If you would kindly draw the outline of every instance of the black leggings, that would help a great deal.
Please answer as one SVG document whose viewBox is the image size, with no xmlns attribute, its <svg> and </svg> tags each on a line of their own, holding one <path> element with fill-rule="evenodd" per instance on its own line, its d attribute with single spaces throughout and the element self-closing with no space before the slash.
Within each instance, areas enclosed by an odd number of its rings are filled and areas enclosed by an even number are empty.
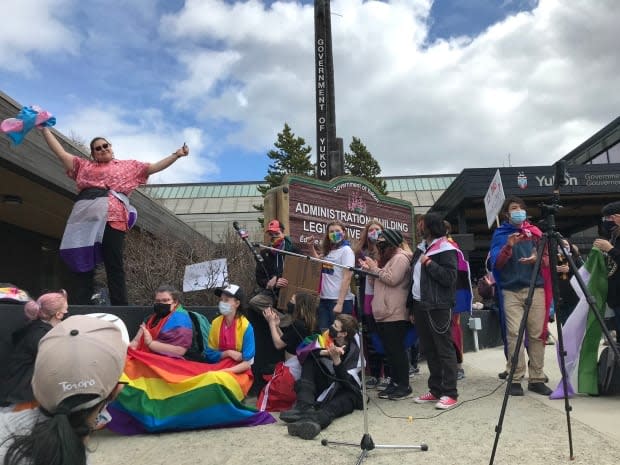
<svg viewBox="0 0 620 465">
<path fill-rule="evenodd" d="M 409 362 L 406 348 L 405 347 L 405 339 L 408 331 L 411 325 L 409 321 L 400 320 L 402 321 L 384 322 L 377 322 L 377 327 L 379 335 L 383 344 L 387 361 L 390 366 L 390 374 L 392 382 L 400 386 L 409 386 Z"/>
<path fill-rule="evenodd" d="M 103 260 L 106 272 L 108 288 L 110 296 L 111 305 L 116 306 L 124 306 L 128 305 L 128 300 L 123 259 L 124 243 L 126 233 L 113 228 L 106 224 L 102 244 L 102 250 Z M 87 305 L 91 304 L 91 299 L 94 292 L 94 276 L 95 270 L 82 273 L 74 273 L 75 279 L 78 285 L 77 290 L 73 299 L 74 303 L 81 305 Z"/>
</svg>

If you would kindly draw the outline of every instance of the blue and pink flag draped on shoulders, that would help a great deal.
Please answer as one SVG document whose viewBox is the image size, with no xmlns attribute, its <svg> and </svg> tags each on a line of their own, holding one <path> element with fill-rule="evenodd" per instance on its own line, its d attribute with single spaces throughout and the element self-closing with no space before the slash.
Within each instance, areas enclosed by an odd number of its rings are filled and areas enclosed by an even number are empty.
<svg viewBox="0 0 620 465">
<path fill-rule="evenodd" d="M 576 393 L 598 395 L 598 377 L 597 368 L 598 352 L 602 331 L 599 323 L 594 313 L 589 310 L 589 305 L 575 277 L 570 282 L 579 298 L 579 302 L 563 326 L 563 338 L 566 355 L 565 359 L 568 395 L 571 397 Z M 596 309 L 604 316 L 607 296 L 607 269 L 604 257 L 600 250 L 593 248 L 584 266 L 580 268 L 579 272 L 587 286 L 588 291 L 596 299 Z M 561 380 L 557 387 L 550 396 L 551 399 L 564 398 L 563 384 Z"/>
</svg>

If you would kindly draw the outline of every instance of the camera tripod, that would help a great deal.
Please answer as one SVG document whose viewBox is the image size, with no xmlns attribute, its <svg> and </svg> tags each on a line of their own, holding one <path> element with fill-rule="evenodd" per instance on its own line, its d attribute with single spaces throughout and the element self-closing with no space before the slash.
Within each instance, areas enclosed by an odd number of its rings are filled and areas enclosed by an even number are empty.
<svg viewBox="0 0 620 465">
<path fill-rule="evenodd" d="M 321 439 L 321 445 L 326 446 L 332 445 L 341 446 L 360 447 L 361 451 L 355 465 L 360 465 L 366 458 L 371 450 L 378 449 L 411 449 L 423 451 L 427 451 L 429 447 L 425 444 L 413 445 L 397 445 L 375 444 L 369 432 L 368 419 L 368 402 L 366 384 L 364 342 L 364 337 L 362 325 L 363 307 L 363 299 L 357 296 L 358 304 L 357 309 L 358 331 L 360 346 L 361 381 L 363 419 L 364 428 L 362 437 L 359 443 L 333 441 L 326 439 Z M 360 289 L 359 282 L 362 276 L 376 276 L 376 275 L 360 268 L 346 266 L 306 255 L 299 254 L 270 247 L 260 244 L 256 244 L 256 246 L 279 253 L 295 256 L 317 262 L 345 269 L 353 272 L 358 285 L 358 294 Z"/>
<path fill-rule="evenodd" d="M 566 176 L 565 167 L 561 164 L 557 164 L 556 169 L 554 189 L 550 204 L 540 204 L 541 210 L 545 218 L 542 227 L 544 232 L 537 248 L 537 255 L 531 276 L 523 314 L 519 328 L 514 352 L 511 356 L 510 370 L 506 380 L 506 386 L 498 423 L 495 429 L 496 433 L 489 465 L 493 465 L 509 397 L 514 374 L 518 363 L 520 348 L 523 341 L 527 322 L 536 286 L 536 281 L 540 273 L 544 253 L 548 252 L 553 298 L 557 310 L 560 295 L 557 271 L 557 252 L 559 241 L 565 238 L 556 230 L 555 215 L 561 207 L 559 203 L 559 188 Z M 596 301 L 589 291 L 579 272 L 571 254 L 561 246 L 561 252 L 567 261 L 589 305 L 589 309 L 593 312 L 611 349 L 616 354 L 616 361 L 620 358 L 619 352 L 596 306 Z M 570 460 L 574 459 L 570 413 L 572 409 L 569 402 L 568 384 L 565 360 L 565 350 L 562 327 L 560 318 L 556 318 L 557 324 L 559 361 L 562 378 L 563 399 L 566 416 Z"/>
</svg>

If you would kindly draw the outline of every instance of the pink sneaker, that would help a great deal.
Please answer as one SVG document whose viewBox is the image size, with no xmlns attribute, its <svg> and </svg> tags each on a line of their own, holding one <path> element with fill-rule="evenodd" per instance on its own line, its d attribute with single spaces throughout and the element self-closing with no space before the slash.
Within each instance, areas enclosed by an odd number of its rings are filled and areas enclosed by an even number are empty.
<svg viewBox="0 0 620 465">
<path fill-rule="evenodd" d="M 440 399 L 436 398 L 430 391 L 425 394 L 421 396 L 414 398 L 414 402 L 419 404 L 431 402 L 436 402 Z"/>
<path fill-rule="evenodd" d="M 458 401 L 448 396 L 442 396 L 436 404 L 435 407 L 437 409 L 446 410 L 451 408 L 457 405 Z"/>
</svg>

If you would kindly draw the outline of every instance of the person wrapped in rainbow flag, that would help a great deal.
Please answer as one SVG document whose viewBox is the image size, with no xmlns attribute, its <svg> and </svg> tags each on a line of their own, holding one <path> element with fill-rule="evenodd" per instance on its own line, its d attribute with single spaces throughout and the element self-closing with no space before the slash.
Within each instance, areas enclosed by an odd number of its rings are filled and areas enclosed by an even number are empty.
<svg viewBox="0 0 620 465">
<path fill-rule="evenodd" d="M 305 439 L 313 439 L 335 419 L 351 413 L 356 409 L 362 409 L 360 341 L 357 331 L 357 322 L 353 316 L 341 313 L 337 315 L 333 324 L 325 333 L 307 337 L 297 349 L 297 355 L 302 367 L 301 377 L 295 384 L 297 400 L 293 408 L 280 414 L 280 419 L 288 423 L 288 434 Z"/>
<path fill-rule="evenodd" d="M 239 286 L 231 284 L 223 289 L 217 289 L 215 293 L 220 299 L 219 306 L 220 315 L 213 320 L 204 352 L 207 363 L 192 361 L 183 358 L 191 344 L 192 336 L 191 321 L 184 310 L 176 308 L 177 299 L 170 302 L 176 307 L 161 318 L 161 324 L 152 325 L 150 320 L 142 328 L 142 340 L 136 349 L 129 348 L 123 379 L 128 384 L 110 408 L 112 420 L 107 427 L 120 434 L 135 434 L 198 429 L 215 427 L 248 426 L 272 423 L 276 421 L 268 412 L 260 412 L 242 403 L 253 382 L 251 367 L 255 351 L 252 326 L 241 312 L 242 292 Z M 159 328 L 158 334 L 154 337 L 150 327 Z"/>
</svg>

